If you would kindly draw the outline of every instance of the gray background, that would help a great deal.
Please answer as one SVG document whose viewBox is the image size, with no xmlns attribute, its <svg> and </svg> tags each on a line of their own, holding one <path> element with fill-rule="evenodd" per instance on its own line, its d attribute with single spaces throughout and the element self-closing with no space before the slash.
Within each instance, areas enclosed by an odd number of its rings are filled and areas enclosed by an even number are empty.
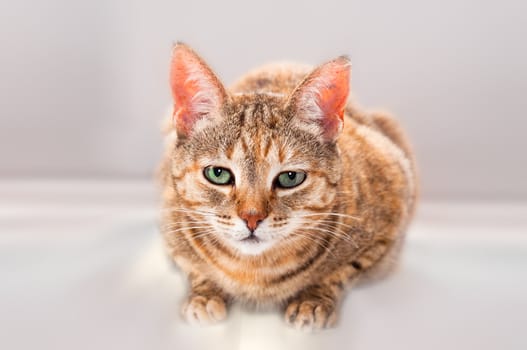
<svg viewBox="0 0 527 350">
<path fill-rule="evenodd" d="M 267 61 L 286 59 L 316 63 L 343 53 L 351 54 L 353 65 L 352 84 L 355 97 L 365 107 L 383 107 L 396 113 L 410 135 L 417 153 L 422 176 L 423 198 L 527 199 L 526 137 L 527 77 L 527 2 L 519 0 L 486 1 L 466 0 L 421 1 L 409 0 L 290 2 L 272 0 L 255 3 L 240 1 L 202 3 L 195 1 L 114 1 L 26 0 L 0 2 L 0 178 L 149 178 L 159 158 L 162 145 L 158 131 L 160 122 L 170 100 L 167 79 L 171 43 L 176 40 L 184 40 L 200 52 L 227 84 L 250 68 Z"/>
</svg>

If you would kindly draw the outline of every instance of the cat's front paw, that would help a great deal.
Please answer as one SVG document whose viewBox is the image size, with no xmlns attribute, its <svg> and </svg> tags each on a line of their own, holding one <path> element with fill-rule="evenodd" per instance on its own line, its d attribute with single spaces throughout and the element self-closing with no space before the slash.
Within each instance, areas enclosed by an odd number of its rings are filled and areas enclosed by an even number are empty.
<svg viewBox="0 0 527 350">
<path fill-rule="evenodd" d="M 216 323 L 225 319 L 227 315 L 227 309 L 225 301 L 221 297 L 215 296 L 211 297 L 207 297 L 199 295 L 194 295 L 189 297 L 189 298 L 183 306 L 182 313 L 185 320 L 191 324 L 198 325 L 208 325 Z"/>
<path fill-rule="evenodd" d="M 312 331 L 336 326 L 336 311 L 333 303 L 326 303 L 321 300 L 315 299 L 307 299 L 299 298 L 291 301 L 287 307 L 285 313 L 285 321 L 291 326 L 297 329 L 305 331 Z"/>
</svg>

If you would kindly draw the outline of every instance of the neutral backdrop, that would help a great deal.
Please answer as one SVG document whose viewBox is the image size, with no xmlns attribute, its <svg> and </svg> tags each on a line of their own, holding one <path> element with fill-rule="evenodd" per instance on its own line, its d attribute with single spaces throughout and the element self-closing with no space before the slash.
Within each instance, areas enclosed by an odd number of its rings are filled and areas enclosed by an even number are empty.
<svg viewBox="0 0 527 350">
<path fill-rule="evenodd" d="M 416 150 L 422 176 L 423 198 L 527 199 L 527 139 L 524 135 L 527 128 L 527 2 L 520 0 L 459 0 L 425 1 L 420 0 L 320 1 L 218 1 L 206 3 L 195 1 L 139 1 L 3 0 L 0 4 L 0 178 L 149 178 L 158 162 L 162 145 L 158 131 L 161 118 L 170 103 L 167 76 L 171 45 L 176 40 L 185 41 L 201 53 L 227 85 L 249 68 L 268 61 L 287 59 L 315 64 L 344 53 L 352 55 L 352 86 L 355 97 L 364 107 L 389 109 L 396 114 L 408 132 Z"/>
</svg>

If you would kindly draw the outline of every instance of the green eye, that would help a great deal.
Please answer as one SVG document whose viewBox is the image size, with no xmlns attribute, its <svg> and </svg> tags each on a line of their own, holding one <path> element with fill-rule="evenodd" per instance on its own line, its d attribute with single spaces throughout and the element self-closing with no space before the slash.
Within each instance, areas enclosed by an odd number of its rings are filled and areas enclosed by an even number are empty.
<svg viewBox="0 0 527 350">
<path fill-rule="evenodd" d="M 288 172 L 283 172 L 279 174 L 276 181 L 276 185 L 279 187 L 284 188 L 290 188 L 295 187 L 299 185 L 304 181 L 306 177 L 306 173 L 302 172 L 286 171 Z"/>
<path fill-rule="evenodd" d="M 220 167 L 209 166 L 204 169 L 204 175 L 207 180 L 214 184 L 221 185 L 231 184 L 233 181 L 233 175 L 228 169 Z"/>
</svg>

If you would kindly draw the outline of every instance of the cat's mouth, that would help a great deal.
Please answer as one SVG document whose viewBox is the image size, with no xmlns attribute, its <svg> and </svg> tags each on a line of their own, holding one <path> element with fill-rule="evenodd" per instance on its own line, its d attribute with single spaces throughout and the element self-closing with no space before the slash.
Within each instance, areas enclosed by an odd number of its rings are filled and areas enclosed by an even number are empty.
<svg viewBox="0 0 527 350">
<path fill-rule="evenodd" d="M 266 239 L 258 236 L 252 233 L 243 238 L 239 238 L 235 240 L 231 241 L 234 247 L 239 250 L 242 254 L 255 256 L 260 254 L 271 247 L 273 244 L 273 239 Z"/>
<path fill-rule="evenodd" d="M 250 235 L 240 240 L 240 242 L 242 242 L 252 244 L 260 243 L 261 241 L 261 239 L 257 237 L 254 233 L 251 233 Z"/>
</svg>

